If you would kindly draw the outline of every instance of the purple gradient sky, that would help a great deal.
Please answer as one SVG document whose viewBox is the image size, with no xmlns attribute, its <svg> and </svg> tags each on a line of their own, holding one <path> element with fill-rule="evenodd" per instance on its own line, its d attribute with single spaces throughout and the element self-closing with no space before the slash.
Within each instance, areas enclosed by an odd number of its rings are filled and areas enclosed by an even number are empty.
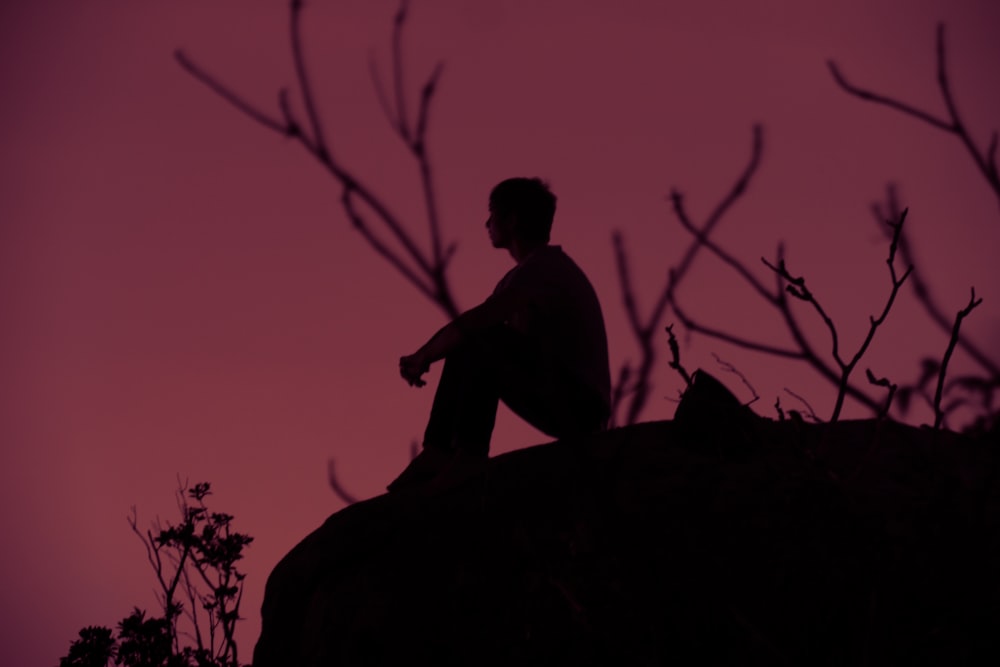
<svg viewBox="0 0 1000 667">
<path fill-rule="evenodd" d="M 335 456 L 348 488 L 361 497 L 375 496 L 405 463 L 410 442 L 421 434 L 439 368 L 420 392 L 397 377 L 397 361 L 444 323 L 441 315 L 369 250 L 338 210 L 336 186 L 298 146 L 246 120 L 183 72 L 171 55 L 179 47 L 262 106 L 274 110 L 278 87 L 292 82 L 285 0 L 134 2 L 49 0 L 0 7 L 0 130 L 4 149 L 0 169 L 0 534 L 4 535 L 0 654 L 7 665 L 53 665 L 82 625 L 115 623 L 135 605 L 153 608 L 153 578 L 124 517 L 137 504 L 141 521 L 171 515 L 177 476 L 214 483 L 216 508 L 236 515 L 238 528 L 257 537 L 248 554 L 242 649 L 249 660 L 266 575 L 282 555 L 340 505 L 326 483 L 326 462 Z M 840 325 L 849 347 L 857 344 L 886 292 L 885 247 L 867 209 L 891 179 L 899 183 L 921 263 L 951 311 L 965 304 L 971 284 L 987 299 L 966 325 L 982 345 L 997 349 L 1000 225 L 997 202 L 957 142 L 917 122 L 846 96 L 831 81 L 824 62 L 834 57 L 853 80 L 942 113 L 934 78 L 934 27 L 947 21 L 954 94 L 980 142 L 999 125 L 1000 4 L 989 0 L 706 1 L 702 2 L 527 0 L 478 2 L 414 1 L 407 41 L 413 84 L 439 59 L 447 63 L 429 134 L 446 234 L 460 243 L 453 274 L 455 290 L 464 308 L 481 301 L 511 261 L 488 247 L 483 226 L 486 196 L 493 183 L 512 175 L 542 175 L 561 199 L 553 236 L 590 274 L 605 305 L 614 368 L 635 352 L 620 303 L 609 239 L 613 229 L 625 232 L 645 306 L 688 242 L 664 198 L 674 185 L 685 193 L 691 213 L 700 220 L 730 186 L 749 156 L 752 123 L 764 123 L 764 162 L 748 194 L 721 226 L 717 237 L 753 265 L 784 239 L 792 271 L 805 273 Z M 374 48 L 384 64 L 394 0 L 312 0 L 305 16 L 307 47 L 332 145 L 403 214 L 420 210 L 416 173 L 385 124 L 370 85 L 366 58 Z M 689 276 L 685 300 L 702 317 L 740 331 L 778 338 L 781 326 L 732 276 L 704 257 Z M 712 351 L 737 365 L 757 386 L 764 412 L 785 385 L 807 396 L 821 414 L 829 414 L 833 392 L 807 372 L 697 338 L 681 342 L 688 367 L 717 368 Z M 946 343 L 905 293 L 870 354 L 877 372 L 907 381 L 922 354 L 940 354 Z M 536 443 L 544 438 L 503 412 L 493 441 L 495 454 Z M 663 365 L 645 419 L 670 418 L 680 381 Z"/>
</svg>

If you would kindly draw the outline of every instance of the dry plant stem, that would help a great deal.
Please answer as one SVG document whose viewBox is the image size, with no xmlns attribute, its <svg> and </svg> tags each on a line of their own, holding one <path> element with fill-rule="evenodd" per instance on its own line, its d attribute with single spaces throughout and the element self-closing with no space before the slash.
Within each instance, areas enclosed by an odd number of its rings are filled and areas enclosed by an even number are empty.
<svg viewBox="0 0 1000 667">
<path fill-rule="evenodd" d="M 800 402 L 807 410 L 807 415 L 813 421 L 817 423 L 821 421 L 808 401 L 802 396 L 793 391 L 789 387 L 784 387 L 783 390 L 788 394 Z"/>
<path fill-rule="evenodd" d="M 888 393 L 884 406 L 877 414 L 877 419 L 884 419 L 888 414 L 890 409 L 898 387 L 895 383 L 891 383 L 887 378 L 883 377 L 877 379 L 869 367 L 866 371 L 866 378 L 870 384 L 886 388 Z"/>
<path fill-rule="evenodd" d="M 861 99 L 885 106 L 918 119 L 936 128 L 955 135 L 965 147 L 979 170 L 1000 201 L 1000 174 L 998 174 L 997 159 L 998 134 L 995 130 L 992 134 L 989 146 L 984 150 L 977 146 L 960 116 L 952 93 L 946 65 L 945 25 L 940 22 L 937 27 L 936 40 L 937 83 L 948 114 L 946 120 L 891 97 L 856 86 L 847 81 L 834 61 L 828 61 L 828 66 L 837 84 L 847 92 Z"/>
<path fill-rule="evenodd" d="M 708 225 L 700 228 L 692 221 L 685 208 L 682 195 L 674 190 L 671 197 L 675 214 L 679 222 L 695 239 L 692 244 L 692 250 L 704 248 L 733 270 L 768 303 L 779 311 L 796 347 L 781 347 L 753 340 L 705 325 L 688 315 L 685 309 L 680 306 L 676 292 L 681 279 L 672 275 L 668 296 L 671 306 L 681 322 L 688 330 L 714 338 L 742 348 L 781 357 L 805 361 L 830 382 L 839 387 L 841 376 L 824 361 L 805 336 L 788 302 L 781 276 L 776 276 L 777 283 L 773 290 L 767 287 L 740 261 L 712 240 L 707 233 Z M 725 210 L 746 187 L 746 182 L 756 168 L 760 150 L 759 133 L 755 133 L 754 155 L 748 168 L 722 207 L 717 208 L 709 222 L 714 223 Z M 879 410 L 879 403 L 854 385 L 848 384 L 845 391 L 848 395 L 875 411 Z M 783 262 L 784 247 L 779 244 L 777 260 L 779 264 Z"/>
<path fill-rule="evenodd" d="M 630 365 L 626 363 L 619 372 L 619 380 L 612 394 L 621 402 L 627 394 L 632 396 L 627 412 L 626 424 L 635 423 L 647 402 L 650 391 L 650 377 L 655 364 L 656 354 L 653 337 L 660 326 L 668 305 L 674 305 L 674 291 L 686 274 L 708 235 L 719 223 L 724 215 L 745 192 L 753 175 L 759 166 L 763 148 L 763 131 L 761 125 L 755 125 L 752 130 L 752 147 L 750 160 L 726 196 L 719 202 L 701 227 L 699 234 L 686 250 L 680 262 L 668 271 L 667 280 L 648 317 L 642 318 L 639 314 L 621 232 L 616 232 L 613 236 L 616 264 L 628 321 L 631 329 L 640 347 L 640 360 L 634 374 Z M 680 196 L 675 190 L 671 195 L 676 201 Z"/>
<path fill-rule="evenodd" d="M 335 494 L 347 505 L 351 505 L 357 502 L 358 498 L 346 490 L 340 481 L 336 471 L 334 458 L 328 461 L 328 481 Z"/>
<path fill-rule="evenodd" d="M 649 378 L 655 361 L 656 353 L 652 338 L 655 330 L 655 322 L 652 315 L 649 322 L 643 322 L 637 307 L 628 264 L 623 246 L 624 242 L 621 234 L 617 231 L 613 236 L 616 265 L 628 322 L 640 348 L 640 360 L 634 374 L 630 364 L 626 361 L 619 373 L 619 382 L 613 391 L 613 403 L 618 404 L 627 395 L 632 396 L 626 412 L 624 425 L 634 424 L 648 399 L 650 388 Z"/>
<path fill-rule="evenodd" d="M 915 267 L 909 279 L 911 289 L 931 319 L 944 331 L 950 333 L 953 325 L 953 319 L 947 315 L 938 300 L 934 298 L 917 261 L 908 235 L 899 237 L 897 250 L 900 258 L 904 264 Z M 872 205 L 872 212 L 880 228 L 891 237 L 893 233 L 891 226 L 883 223 L 900 218 L 900 209 L 897 192 L 894 184 L 889 184 L 887 188 L 885 206 L 877 203 Z M 985 370 L 990 377 L 1000 382 L 1000 363 L 991 358 L 984 351 L 965 336 L 960 336 L 956 344 Z"/>
<path fill-rule="evenodd" d="M 755 402 L 760 398 L 755 389 L 744 374 L 730 363 L 723 360 L 718 354 L 713 352 L 712 355 L 721 368 L 725 371 L 736 375 L 748 389 L 752 395 L 752 399 L 743 405 L 748 406 Z"/>
<path fill-rule="evenodd" d="M 803 277 L 794 277 L 787 271 L 783 259 L 775 266 L 762 257 L 762 261 L 788 283 L 784 290 L 796 298 L 812 305 L 821 318 L 830 333 L 832 341 L 832 355 L 840 371 L 837 396 L 830 421 L 834 422 L 838 420 L 850 385 L 849 378 L 860 359 L 866 353 L 877 330 L 885 320 L 901 287 L 904 283 L 912 270 L 912 266 L 907 268 L 901 277 L 897 277 L 895 259 L 899 239 L 903 229 L 907 212 L 904 208 L 897 223 L 889 223 L 893 229 L 893 235 L 887 260 L 892 286 L 888 297 L 881 313 L 878 317 L 869 317 L 869 328 L 865 338 L 852 358 L 846 362 L 841 354 L 837 329 L 834 323 L 808 288 Z"/>
<path fill-rule="evenodd" d="M 164 576 L 164 566 L 162 557 L 151 529 L 147 529 L 145 533 L 137 527 L 137 510 L 133 506 L 131 515 L 127 520 L 132 530 L 142 541 L 147 553 L 147 558 L 153 569 L 161 588 L 163 597 L 161 601 L 166 619 L 172 621 L 172 615 L 176 614 L 177 604 L 175 600 L 175 594 L 191 554 L 190 546 L 186 546 L 179 559 L 173 565 L 175 569 L 174 574 L 169 583 Z M 170 627 L 172 645 L 175 653 L 179 651 L 179 640 L 173 623 L 171 622 Z"/>
<path fill-rule="evenodd" d="M 947 367 L 960 334 L 961 323 L 974 309 L 982 303 L 982 298 L 976 299 L 974 287 L 972 288 L 969 302 L 966 307 L 958 311 L 955 318 L 950 339 L 940 367 L 933 406 L 935 414 L 934 429 L 940 429 L 945 413 L 941 408 L 941 404 Z"/>
<path fill-rule="evenodd" d="M 180 51 L 175 54 L 180 65 L 190 74 L 237 109 L 266 128 L 298 141 L 330 174 L 342 187 L 341 204 L 350 221 L 372 248 L 417 289 L 452 318 L 459 314 L 447 277 L 447 267 L 455 246 L 443 248 L 431 169 L 425 143 L 430 106 L 441 67 L 437 67 L 423 88 L 415 130 L 408 125 L 402 66 L 402 34 L 406 18 L 405 1 L 396 17 L 393 41 L 396 119 L 389 121 L 417 162 L 423 191 L 431 240 L 430 257 L 420 248 L 400 218 L 391 211 L 385 201 L 335 158 L 324 132 L 306 63 L 301 32 L 302 0 L 290 0 L 290 38 L 297 82 L 309 125 L 308 131 L 295 118 L 286 90 L 279 91 L 280 118 L 276 119 L 248 102 Z M 359 209 L 359 203 L 369 210 L 401 250 L 395 250 Z M 389 109 L 381 89 L 377 88 L 384 109 Z"/>
<path fill-rule="evenodd" d="M 680 352 L 678 342 L 673 331 L 673 323 L 665 328 L 669 338 L 668 343 L 671 354 L 671 360 L 668 366 L 680 374 L 685 383 L 686 387 L 691 387 L 693 381 L 691 376 L 682 364 L 680 358 Z"/>
</svg>

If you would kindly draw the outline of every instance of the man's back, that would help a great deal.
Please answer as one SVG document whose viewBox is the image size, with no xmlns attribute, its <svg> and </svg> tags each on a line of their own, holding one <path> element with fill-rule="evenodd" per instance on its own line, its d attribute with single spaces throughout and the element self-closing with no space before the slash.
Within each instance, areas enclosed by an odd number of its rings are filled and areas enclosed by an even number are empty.
<svg viewBox="0 0 1000 667">
<path fill-rule="evenodd" d="M 494 296 L 510 289 L 521 293 L 524 306 L 508 319 L 507 325 L 526 336 L 542 353 L 555 361 L 600 399 L 605 409 L 610 409 L 610 374 L 606 331 L 600 304 L 595 291 L 585 274 L 559 246 L 545 245 L 535 250 L 504 276 L 494 290 Z"/>
</svg>

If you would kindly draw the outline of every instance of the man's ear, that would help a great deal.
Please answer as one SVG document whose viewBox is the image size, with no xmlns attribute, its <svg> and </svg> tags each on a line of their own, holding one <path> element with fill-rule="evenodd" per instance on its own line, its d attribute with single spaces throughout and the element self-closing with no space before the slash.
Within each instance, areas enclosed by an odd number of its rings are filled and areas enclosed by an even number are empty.
<svg viewBox="0 0 1000 667">
<path fill-rule="evenodd" d="M 522 238 L 521 219 L 517 213 L 512 212 L 507 218 L 507 222 L 510 231 L 515 237 Z"/>
</svg>

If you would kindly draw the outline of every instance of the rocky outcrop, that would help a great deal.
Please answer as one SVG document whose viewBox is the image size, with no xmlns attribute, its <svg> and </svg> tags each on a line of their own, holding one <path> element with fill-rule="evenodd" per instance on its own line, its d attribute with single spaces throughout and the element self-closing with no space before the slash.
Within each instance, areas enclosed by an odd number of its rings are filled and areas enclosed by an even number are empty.
<svg viewBox="0 0 1000 667">
<path fill-rule="evenodd" d="M 787 664 L 791 665 L 1000 664 L 1000 506 L 997 443 L 878 420 L 816 424 L 761 419 L 710 390 L 686 397 L 674 421 L 639 424 L 574 441 L 555 442 L 498 456 L 479 468 L 429 488 L 362 501 L 333 515 L 281 560 L 268 581 L 254 666 L 413 665 L 538 665 Z"/>
</svg>

